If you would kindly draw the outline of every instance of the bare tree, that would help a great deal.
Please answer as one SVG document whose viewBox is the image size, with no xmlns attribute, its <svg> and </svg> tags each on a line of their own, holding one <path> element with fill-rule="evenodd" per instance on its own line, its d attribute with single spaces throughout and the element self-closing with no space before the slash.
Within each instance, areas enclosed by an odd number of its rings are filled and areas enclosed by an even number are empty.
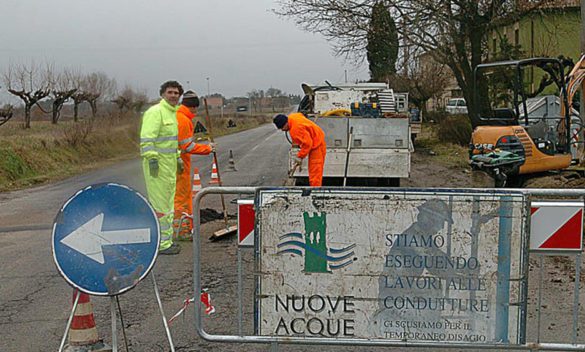
<svg viewBox="0 0 585 352">
<path fill-rule="evenodd" d="M 411 65 L 400 73 L 393 76 L 391 79 L 395 88 L 401 91 L 408 91 L 409 95 L 409 101 L 416 105 L 423 114 L 426 112 L 426 104 L 429 99 L 439 97 L 443 92 L 449 81 L 448 68 L 443 64 L 438 63 L 428 55 L 421 55 L 415 59 Z"/>
<path fill-rule="evenodd" d="M 24 102 L 25 121 L 24 128 L 30 128 L 31 112 L 32 107 L 40 101 L 49 95 L 50 91 L 49 87 L 50 81 L 48 78 L 49 65 L 42 67 L 32 62 L 28 65 L 24 64 L 10 64 L 8 68 L 3 74 L 3 81 L 10 93 L 20 98 Z"/>
<path fill-rule="evenodd" d="M 109 78 L 105 73 L 101 72 L 93 73 L 87 75 L 84 80 L 82 85 L 82 89 L 85 94 L 85 99 L 90 105 L 92 112 L 92 117 L 96 118 L 97 112 L 97 106 L 98 100 L 107 100 L 109 96 L 111 96 L 115 90 L 115 81 Z"/>
<path fill-rule="evenodd" d="M 133 106 L 134 102 L 135 102 L 136 94 L 130 85 L 126 85 L 122 91 L 117 95 L 115 99 L 112 100 L 113 104 L 114 102 L 118 108 L 120 113 L 124 111 L 130 110 Z"/>
<path fill-rule="evenodd" d="M 330 39 L 337 54 L 361 61 L 366 51 L 368 26 L 373 6 L 378 3 L 384 3 L 397 21 L 397 27 L 402 47 L 408 49 L 403 52 L 403 65 L 411 65 L 408 57 L 412 51 L 428 53 L 438 62 L 447 65 L 456 79 L 471 110 L 475 110 L 476 104 L 474 99 L 473 70 L 484 58 L 484 51 L 488 33 L 497 26 L 515 21 L 522 14 L 533 11 L 548 0 L 279 0 L 280 8 L 275 10 L 277 14 L 294 19 L 297 25 L 307 31 L 321 34 Z M 472 120 L 472 125 L 476 125 L 477 121 Z"/>
<path fill-rule="evenodd" d="M 132 110 L 138 113 L 140 113 L 143 109 L 149 102 L 148 96 L 144 90 L 137 91 L 127 84 L 120 93 L 116 95 L 115 99 L 111 100 L 118 108 L 120 113 L 124 111 L 128 111 Z"/>
<path fill-rule="evenodd" d="M 61 111 L 65 102 L 70 99 L 77 90 L 74 86 L 72 78 L 72 73 L 66 70 L 66 71 L 59 73 L 55 73 L 51 70 L 49 73 L 49 78 L 51 90 L 52 102 L 52 123 L 56 125 L 59 119 Z"/>
<path fill-rule="evenodd" d="M 5 104 L 0 110 L 0 126 L 4 124 L 10 120 L 13 116 L 13 106 L 9 104 Z"/>
<path fill-rule="evenodd" d="M 270 102 L 272 110 L 272 112 L 275 112 L 275 102 L 276 104 L 278 98 L 282 96 L 283 96 L 283 92 L 280 89 L 271 87 L 270 88 L 266 90 L 266 96 L 270 98 Z"/>
<path fill-rule="evenodd" d="M 149 100 L 145 90 L 141 90 L 137 92 L 136 91 L 135 95 L 133 107 L 134 111 L 138 113 L 141 113 L 144 108 L 147 104 L 148 104 Z"/>
<path fill-rule="evenodd" d="M 263 91 L 253 90 L 249 92 L 248 91 L 247 95 L 251 102 L 251 108 L 253 108 L 254 112 L 258 112 L 258 106 L 261 101 L 262 97 L 263 99 L 263 94 L 260 93 Z"/>
<path fill-rule="evenodd" d="M 69 74 L 71 80 L 72 86 L 76 91 L 74 93 L 71 97 L 73 101 L 74 108 L 74 112 L 73 116 L 76 123 L 79 118 L 79 105 L 87 100 L 86 93 L 83 89 L 84 81 L 84 76 L 80 71 L 76 70 L 74 71 L 70 71 Z"/>
</svg>

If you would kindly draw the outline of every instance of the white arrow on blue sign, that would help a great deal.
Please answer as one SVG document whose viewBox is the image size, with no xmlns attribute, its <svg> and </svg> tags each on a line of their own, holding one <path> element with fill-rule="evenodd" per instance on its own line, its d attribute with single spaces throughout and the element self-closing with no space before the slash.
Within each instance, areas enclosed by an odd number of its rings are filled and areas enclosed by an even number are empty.
<svg viewBox="0 0 585 352">
<path fill-rule="evenodd" d="M 155 262 L 159 245 L 160 231 L 156 214 L 145 198 L 137 192 L 126 186 L 110 183 L 90 186 L 78 192 L 66 202 L 57 215 L 53 227 L 52 247 L 55 262 L 61 274 L 71 285 L 88 294 L 109 296 L 120 294 L 132 288 L 148 274 Z"/>
</svg>

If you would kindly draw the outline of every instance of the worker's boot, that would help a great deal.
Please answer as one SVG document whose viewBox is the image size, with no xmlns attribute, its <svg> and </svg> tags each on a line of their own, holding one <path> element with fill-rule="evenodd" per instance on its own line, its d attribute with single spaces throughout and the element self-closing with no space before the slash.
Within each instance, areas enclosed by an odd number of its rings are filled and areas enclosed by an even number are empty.
<svg viewBox="0 0 585 352">
<path fill-rule="evenodd" d="M 174 255 L 179 254 L 181 250 L 181 246 L 178 244 L 173 242 L 171 246 L 169 248 L 162 250 L 159 251 L 159 255 Z"/>
</svg>

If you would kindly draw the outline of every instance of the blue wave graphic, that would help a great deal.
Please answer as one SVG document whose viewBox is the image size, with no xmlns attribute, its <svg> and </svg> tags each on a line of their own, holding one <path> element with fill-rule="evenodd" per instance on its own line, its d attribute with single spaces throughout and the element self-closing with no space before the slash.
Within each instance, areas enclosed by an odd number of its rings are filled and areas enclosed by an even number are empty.
<svg viewBox="0 0 585 352">
<path fill-rule="evenodd" d="M 351 249 L 355 248 L 355 246 L 357 245 L 353 244 L 341 249 L 336 249 L 330 248 L 329 251 L 334 254 L 344 252 Z"/>
<path fill-rule="evenodd" d="M 277 252 L 277 254 L 288 253 L 295 254 L 301 256 L 303 255 L 303 253 L 302 251 L 297 249 L 291 248 L 292 249 L 287 249 Z"/>
<path fill-rule="evenodd" d="M 340 269 L 344 267 L 353 263 L 353 260 L 349 260 L 341 264 L 336 265 L 332 264 L 329 265 L 329 268 L 332 270 Z"/>
<path fill-rule="evenodd" d="M 353 251 L 340 256 L 333 256 L 320 252 L 313 248 L 308 246 L 303 242 L 292 240 L 291 240 L 278 244 L 277 247 L 280 248 L 288 246 L 292 246 L 298 248 L 308 251 L 330 262 L 342 262 L 355 255 L 355 252 Z M 281 249 L 277 254 L 286 253 L 291 253 L 299 255 L 302 255 L 302 253 L 299 249 L 291 248 Z M 355 243 L 342 249 L 328 249 L 332 253 L 339 254 L 346 251 L 355 248 Z M 331 268 L 335 267 L 340 268 L 347 265 L 353 261 L 351 259 L 349 262 L 345 262 L 341 264 L 335 265 L 331 265 Z"/>
<path fill-rule="evenodd" d="M 300 233 L 296 233 L 292 232 L 294 233 L 290 233 L 283 235 L 282 235 L 278 238 L 281 240 L 285 238 L 292 237 L 303 239 L 303 235 Z"/>
</svg>

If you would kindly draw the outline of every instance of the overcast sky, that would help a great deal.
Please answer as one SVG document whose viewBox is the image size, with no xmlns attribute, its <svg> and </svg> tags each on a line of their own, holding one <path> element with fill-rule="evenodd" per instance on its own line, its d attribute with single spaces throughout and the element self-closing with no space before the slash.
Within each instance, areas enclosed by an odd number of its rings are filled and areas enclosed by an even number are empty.
<svg viewBox="0 0 585 352">
<path fill-rule="evenodd" d="M 300 82 L 320 82 L 326 79 L 332 82 L 343 82 L 345 69 L 349 80 L 364 79 L 368 76 L 366 67 L 355 67 L 334 56 L 329 45 L 323 37 L 300 31 L 291 20 L 282 19 L 269 11 L 277 5 L 271 0 L 55 0 L 0 0 L 0 68 L 3 72 L 10 62 L 53 61 L 57 67 L 79 68 L 84 72 L 102 71 L 117 80 L 119 86 L 128 83 L 139 89 L 146 89 L 151 98 L 158 94 L 158 86 L 165 80 L 174 79 L 195 90 L 201 95 L 206 94 L 208 76 L 211 93 L 219 92 L 228 97 L 242 95 L 253 89 L 279 88 L 289 93 L 301 94 Z"/>
</svg>

